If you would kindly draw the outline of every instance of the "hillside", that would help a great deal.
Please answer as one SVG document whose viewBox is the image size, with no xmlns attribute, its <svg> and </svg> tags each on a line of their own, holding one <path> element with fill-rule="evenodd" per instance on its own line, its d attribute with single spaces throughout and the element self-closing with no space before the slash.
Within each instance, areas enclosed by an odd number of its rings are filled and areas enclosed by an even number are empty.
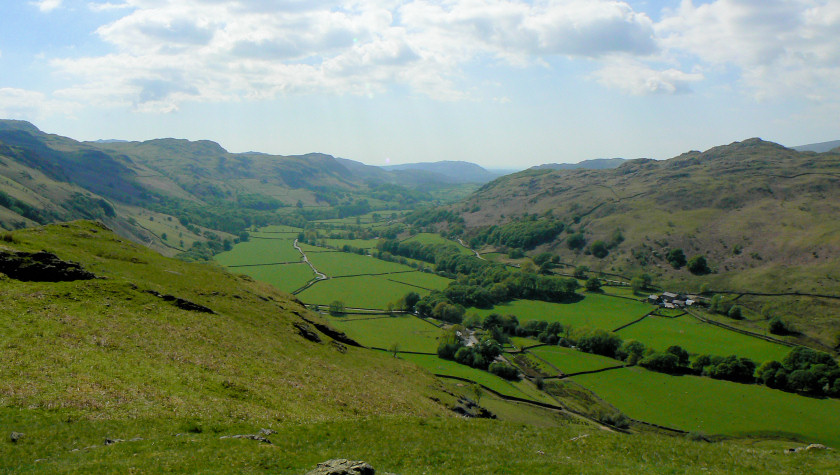
<svg viewBox="0 0 840 475">
<path fill-rule="evenodd" d="M 230 153 L 212 140 L 192 141 L 168 138 L 137 142 L 113 141 L 82 142 L 43 132 L 29 122 L 4 120 L 0 124 L 0 228 L 12 229 L 73 219 L 101 219 L 120 234 L 169 255 L 192 250 L 197 246 L 203 256 L 208 247 L 217 250 L 236 241 L 249 225 L 354 216 L 375 210 L 397 210 L 435 199 L 426 189 L 445 195 L 450 188 L 462 196 L 448 178 L 434 173 L 392 172 L 319 153 L 291 156 L 280 156 L 258 153 Z"/>
<path fill-rule="evenodd" d="M 840 153 L 801 153 L 757 138 L 698 152 L 689 152 L 666 161 L 632 160 L 613 170 L 530 170 L 497 179 L 454 208 L 464 218 L 468 237 L 486 227 L 529 216 L 550 216 L 566 224 L 565 229 L 551 241 L 531 251 L 534 255 L 545 250 L 559 255 L 562 262 L 588 266 L 594 270 L 630 276 L 643 272 L 651 273 L 658 284 L 672 289 L 698 292 L 703 289 L 775 293 L 838 294 L 840 250 Z M 809 334 L 833 348 L 835 335 L 840 329 L 840 307 L 834 299 L 801 298 L 752 301 L 751 307 L 768 315 L 797 315 Z M 704 255 L 713 271 L 706 275 L 694 275 L 685 268 L 675 269 L 667 260 L 668 251 L 681 248 L 686 256 Z M 592 243 L 601 240 L 609 247 L 607 256 L 599 259 L 590 253 Z M 580 249 L 570 249 L 569 238 L 581 232 L 584 239 Z"/>
<path fill-rule="evenodd" d="M 458 384 L 446 385 L 404 359 L 357 347 L 292 298 L 272 288 L 210 266 L 171 260 L 125 240 L 95 222 L 75 222 L 6 233 L 0 243 L 0 290 L 4 303 L 0 313 L 0 355 L 6 363 L 0 367 L 0 425 L 8 432 L 0 444 L 0 471 L 45 473 L 110 472 L 226 473 L 235 472 L 303 473 L 326 459 L 341 457 L 366 460 L 382 471 L 454 473 L 544 473 L 568 469 L 578 473 L 628 472 L 649 473 L 703 466 L 712 472 L 751 471 L 783 473 L 794 470 L 825 471 L 839 462 L 834 451 L 805 451 L 790 455 L 780 451 L 791 443 L 766 443 L 749 447 L 733 442 L 708 443 L 646 431 L 631 435 L 606 430 L 544 410 L 500 402 L 488 394 L 480 400 L 497 412 L 499 420 L 466 420 L 449 410 L 468 388 Z"/>
<path fill-rule="evenodd" d="M 823 142 L 792 147 L 791 148 L 798 151 L 809 151 L 813 152 L 822 153 L 827 152 L 840 147 L 840 140 L 835 140 L 833 141 Z"/>
<path fill-rule="evenodd" d="M 554 163 L 544 164 L 532 167 L 531 169 L 573 170 L 574 169 L 591 169 L 595 170 L 602 169 L 608 169 L 617 168 L 623 164 L 628 160 L 621 158 L 602 158 L 598 159 L 585 160 L 577 163 Z"/>
<path fill-rule="evenodd" d="M 468 162 L 458 161 L 437 161 L 439 162 L 416 163 L 392 165 L 382 167 L 383 169 L 391 171 L 398 171 L 414 173 L 418 172 L 436 175 L 442 177 L 448 182 L 455 183 L 486 183 L 498 177 L 498 175 L 487 170 L 478 165 Z"/>
</svg>

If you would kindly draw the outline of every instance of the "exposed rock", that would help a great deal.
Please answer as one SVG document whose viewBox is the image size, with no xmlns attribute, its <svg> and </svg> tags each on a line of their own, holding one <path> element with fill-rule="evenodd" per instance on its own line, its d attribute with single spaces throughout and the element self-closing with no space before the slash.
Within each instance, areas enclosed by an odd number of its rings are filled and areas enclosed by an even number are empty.
<svg viewBox="0 0 840 475">
<path fill-rule="evenodd" d="M 275 434 L 278 432 L 272 429 L 268 429 L 262 428 L 259 432 L 260 435 L 267 436 Z"/>
<path fill-rule="evenodd" d="M 17 443 L 17 442 L 25 437 L 25 434 L 23 433 L 13 431 L 10 435 L 10 441 L 13 443 Z"/>
<path fill-rule="evenodd" d="M 0 251 L 0 271 L 12 278 L 23 281 L 50 282 L 56 282 L 82 280 L 88 280 L 96 278 L 94 274 L 84 270 L 80 264 L 61 260 L 54 254 L 44 251 L 32 253 L 28 252 L 18 252 Z"/>
<path fill-rule="evenodd" d="M 105 446 L 112 445 L 123 442 L 125 441 L 122 439 L 114 439 L 106 438 L 104 442 Z"/>
<path fill-rule="evenodd" d="M 462 397 L 458 399 L 457 404 L 450 409 L 463 417 L 472 418 L 481 418 L 496 419 L 497 416 L 485 408 L 480 406 L 470 399 Z"/>
<path fill-rule="evenodd" d="M 221 436 L 220 439 L 246 439 L 253 440 L 268 444 L 273 444 L 270 440 L 263 436 L 259 434 L 241 434 L 239 435 Z"/>
<path fill-rule="evenodd" d="M 160 294 L 159 292 L 152 290 L 147 290 L 146 292 L 164 300 L 164 301 L 173 303 L 175 306 L 184 310 L 215 314 L 213 310 L 209 308 L 184 299 L 170 295 L 164 294 Z"/>
<path fill-rule="evenodd" d="M 319 335 L 315 332 L 313 327 L 306 323 L 302 322 L 293 322 L 293 325 L 296 329 L 298 333 L 306 339 L 313 342 L 320 343 L 321 339 Z"/>
<path fill-rule="evenodd" d="M 331 340 L 331 345 L 336 348 L 336 350 L 343 354 L 347 352 L 347 347 L 343 344 L 335 340 Z"/>
<path fill-rule="evenodd" d="M 318 464 L 315 469 L 310 471 L 305 475 L 374 475 L 375 471 L 373 467 L 364 461 L 352 461 L 345 459 L 333 459 Z"/>
<path fill-rule="evenodd" d="M 828 447 L 822 444 L 809 444 L 808 446 L 788 449 L 785 451 L 788 453 L 796 453 L 806 451 L 829 450 L 833 450 Z"/>
<path fill-rule="evenodd" d="M 295 310 L 291 312 L 306 322 L 314 326 L 320 332 L 339 342 L 349 346 L 362 347 L 362 345 L 349 337 L 344 333 L 334 329 L 327 325 L 318 322 L 306 317 L 303 313 Z"/>
</svg>

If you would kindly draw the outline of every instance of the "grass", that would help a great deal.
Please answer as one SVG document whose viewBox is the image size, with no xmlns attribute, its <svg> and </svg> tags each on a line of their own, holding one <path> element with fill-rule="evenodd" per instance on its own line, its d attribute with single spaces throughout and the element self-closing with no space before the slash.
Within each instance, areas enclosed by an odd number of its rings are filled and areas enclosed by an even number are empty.
<svg viewBox="0 0 840 475">
<path fill-rule="evenodd" d="M 279 289 L 285 292 L 292 292 L 302 287 L 308 282 L 313 279 L 315 275 L 306 263 L 297 263 L 295 264 L 270 265 L 239 267 L 231 270 L 237 273 L 247 275 L 256 280 L 270 284 Z"/>
<path fill-rule="evenodd" d="M 438 338 L 443 333 L 440 329 L 413 316 L 394 316 L 394 317 L 363 320 L 356 319 L 346 320 L 342 317 L 330 317 L 329 319 L 332 325 L 365 346 L 382 348 L 388 350 L 395 344 L 403 351 L 426 352 L 435 353 L 439 343 Z"/>
<path fill-rule="evenodd" d="M 474 254 L 468 249 L 456 242 L 445 238 L 436 233 L 419 233 L 406 239 L 401 242 L 418 242 L 425 245 L 432 244 L 438 245 L 439 244 L 443 244 L 458 248 L 461 254 L 470 255 Z"/>
<path fill-rule="evenodd" d="M 376 248 L 379 239 L 335 239 L 323 238 L 322 241 L 330 246 L 340 249 L 345 245 L 357 248 L 366 249 L 371 249 Z"/>
<path fill-rule="evenodd" d="M 317 253 L 307 254 L 308 258 L 318 270 L 330 277 L 352 276 L 370 274 L 382 274 L 387 273 L 413 271 L 411 267 L 356 254 L 341 252 L 334 252 L 330 253 Z"/>
<path fill-rule="evenodd" d="M 416 292 L 422 296 L 429 292 L 414 286 L 390 281 L 391 275 L 381 276 L 363 276 L 323 280 L 297 295 L 302 301 L 312 304 L 322 304 L 326 305 L 335 300 L 342 301 L 347 307 L 381 309 L 385 309 L 388 303 L 394 302 L 410 292 Z"/>
<path fill-rule="evenodd" d="M 557 404 L 554 400 L 525 381 L 513 382 L 503 379 L 490 373 L 451 361 L 438 358 L 437 356 L 404 354 L 399 357 L 414 363 L 434 374 L 441 374 L 465 378 L 483 385 L 502 394 L 552 404 Z"/>
<path fill-rule="evenodd" d="M 404 273 L 387 276 L 387 279 L 392 281 L 399 282 L 414 286 L 428 290 L 442 290 L 446 288 L 452 280 L 450 279 L 430 273 L 417 271 L 419 272 Z"/>
<path fill-rule="evenodd" d="M 686 315 L 674 318 L 667 318 L 651 316 L 618 332 L 624 340 L 635 339 L 654 349 L 663 350 L 672 345 L 680 345 L 692 354 L 711 354 L 725 356 L 733 354 L 760 362 L 771 360 L 781 361 L 791 348 L 757 338 L 748 336 L 705 323 Z"/>
<path fill-rule="evenodd" d="M 817 442 L 836 447 L 840 446 L 840 433 L 836 430 L 840 423 L 840 399 L 814 399 L 784 392 L 757 385 L 748 385 L 693 376 L 671 376 L 634 367 L 609 371 L 596 374 L 576 376 L 572 379 L 599 395 L 633 418 L 690 431 L 737 436 L 758 435 L 795 438 L 803 442 Z"/>
<path fill-rule="evenodd" d="M 218 254 L 214 258 L 218 263 L 224 266 L 250 265 L 292 262 L 300 262 L 302 258 L 300 252 L 293 247 L 294 238 L 278 238 L 276 234 L 273 238 L 259 238 L 255 237 L 248 241 L 236 244 L 232 250 Z"/>
<path fill-rule="evenodd" d="M 527 350 L 546 361 L 566 374 L 597 370 L 622 364 L 620 361 L 595 354 L 591 354 L 580 351 L 558 346 L 545 346 Z"/>
<path fill-rule="evenodd" d="M 498 305 L 490 309 L 469 309 L 467 313 L 475 313 L 483 317 L 492 313 L 516 315 L 521 323 L 532 320 L 556 321 L 577 328 L 587 327 L 611 330 L 637 319 L 655 308 L 650 305 L 644 303 L 597 294 L 586 294 L 581 301 L 569 304 L 544 302 L 531 300 L 520 300 Z"/>
<path fill-rule="evenodd" d="M 731 443 L 706 444 L 651 434 L 632 436 L 597 430 L 577 424 L 559 421 L 549 427 L 486 420 L 448 419 L 422 419 L 407 417 L 377 417 L 369 419 L 322 422 L 304 425 L 246 422 L 213 425 L 198 432 L 187 432 L 194 424 L 187 421 L 128 421 L 119 423 L 83 422 L 65 423 L 58 414 L 33 417 L 28 413 L 16 418 L 22 425 L 32 427 L 29 436 L 14 446 L 6 442 L 5 455 L 0 460 L 0 470 L 18 473 L 133 473 L 201 473 L 262 472 L 284 474 L 301 474 L 313 469 L 317 463 L 337 457 L 368 461 L 378 472 L 393 472 L 408 475 L 430 473 L 443 474 L 530 473 L 574 473 L 591 474 L 612 473 L 682 473 L 694 470 L 711 473 L 749 472 L 754 473 L 828 473 L 840 459 L 832 452 L 788 455 L 762 448 L 747 448 Z M 257 432 L 262 427 L 269 427 L 279 432 L 271 437 L 272 445 L 246 440 L 218 438 L 223 435 Z M 144 440 L 102 446 L 104 437 L 129 438 L 136 435 Z M 98 447 L 73 452 L 69 450 L 93 445 Z"/>
</svg>

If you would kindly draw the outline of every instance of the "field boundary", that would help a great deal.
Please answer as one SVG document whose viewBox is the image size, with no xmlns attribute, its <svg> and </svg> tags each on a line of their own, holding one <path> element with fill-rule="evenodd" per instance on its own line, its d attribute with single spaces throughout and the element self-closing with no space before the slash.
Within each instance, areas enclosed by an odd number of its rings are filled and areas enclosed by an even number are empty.
<svg viewBox="0 0 840 475">
<path fill-rule="evenodd" d="M 612 329 L 613 334 L 623 329 L 640 322 L 653 314 L 656 310 L 651 310 L 653 311 L 649 312 L 640 318 L 634 321 L 632 321 L 617 328 L 613 330 Z"/>
<path fill-rule="evenodd" d="M 799 296 L 819 298 L 832 299 L 840 300 L 840 295 L 822 294 L 816 294 L 797 292 L 764 293 L 760 292 L 737 291 L 717 290 L 710 290 L 706 293 L 719 294 L 736 294 L 754 296 L 780 297 L 785 296 Z"/>
<path fill-rule="evenodd" d="M 793 348 L 801 345 L 799 345 L 771 337 L 735 327 L 730 326 L 698 315 L 690 311 L 686 310 L 686 313 L 692 317 L 702 322 L 714 325 L 738 333 L 757 338 L 770 342 Z"/>
<path fill-rule="evenodd" d="M 289 261 L 287 262 L 278 262 L 258 264 L 249 264 L 229 265 L 225 267 L 232 268 L 255 267 L 264 266 L 286 265 L 303 263 L 303 261 Z"/>
<path fill-rule="evenodd" d="M 578 376 L 582 375 L 593 374 L 619 369 L 622 369 L 626 367 L 626 365 L 619 365 L 598 369 L 596 370 L 584 371 L 573 373 L 565 374 L 556 378 L 560 379 L 564 379 L 570 377 Z"/>
</svg>

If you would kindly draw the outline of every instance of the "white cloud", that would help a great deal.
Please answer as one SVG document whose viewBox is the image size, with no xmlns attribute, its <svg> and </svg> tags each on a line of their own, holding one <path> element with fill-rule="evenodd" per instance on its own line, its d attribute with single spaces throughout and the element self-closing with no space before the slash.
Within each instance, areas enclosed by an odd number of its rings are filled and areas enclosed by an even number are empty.
<svg viewBox="0 0 840 475">
<path fill-rule="evenodd" d="M 41 12 L 50 12 L 60 7 L 63 0 L 42 0 L 38 1 L 30 2 L 34 5 L 38 7 Z"/>
<path fill-rule="evenodd" d="M 131 8 L 131 5 L 127 3 L 115 3 L 107 2 L 103 3 L 89 2 L 88 7 L 91 11 L 98 12 L 123 9 L 127 8 Z"/>
<path fill-rule="evenodd" d="M 514 65 L 540 64 L 552 56 L 599 58 L 612 54 L 645 55 L 657 50 L 652 21 L 623 2 L 604 0 L 545 0 L 532 3 L 521 0 L 469 0 L 447 1 L 415 0 L 358 0 L 346 2 L 331 0 L 243 0 L 236 2 L 217 0 L 125 0 L 122 4 L 90 3 L 92 9 L 132 8 L 122 18 L 101 27 L 95 32 L 115 49 L 111 54 L 96 57 L 56 59 L 51 62 L 60 71 L 78 78 L 81 82 L 60 92 L 62 96 L 88 102 L 131 105 L 139 110 L 175 110 L 182 101 L 210 101 L 266 98 L 303 92 L 373 94 L 397 84 L 442 100 L 457 100 L 466 97 L 462 67 L 469 62 L 487 58 Z"/>
<path fill-rule="evenodd" d="M 840 100 L 840 91 L 836 86 L 840 70 L 840 2 L 833 0 L 717 0 L 710 3 L 695 5 L 689 0 L 684 0 L 678 9 L 667 13 L 656 28 L 664 48 L 687 62 L 695 61 L 719 68 L 734 67 L 739 70 L 743 83 L 757 98 L 767 99 L 784 95 L 791 95 L 819 100 Z"/>
<path fill-rule="evenodd" d="M 75 108 L 75 104 L 68 102 L 51 99 L 44 94 L 40 92 L 14 88 L 0 88 L 0 117 L 16 119 L 36 119 L 56 114 L 70 114 Z"/>
<path fill-rule="evenodd" d="M 598 82 L 607 87 L 618 89 L 626 93 L 634 95 L 661 94 L 674 94 L 691 92 L 690 84 L 704 79 L 703 75 L 699 73 L 688 73 L 672 68 L 661 70 L 654 69 L 638 61 L 618 59 L 607 64 L 602 68 L 594 73 Z"/>
</svg>

